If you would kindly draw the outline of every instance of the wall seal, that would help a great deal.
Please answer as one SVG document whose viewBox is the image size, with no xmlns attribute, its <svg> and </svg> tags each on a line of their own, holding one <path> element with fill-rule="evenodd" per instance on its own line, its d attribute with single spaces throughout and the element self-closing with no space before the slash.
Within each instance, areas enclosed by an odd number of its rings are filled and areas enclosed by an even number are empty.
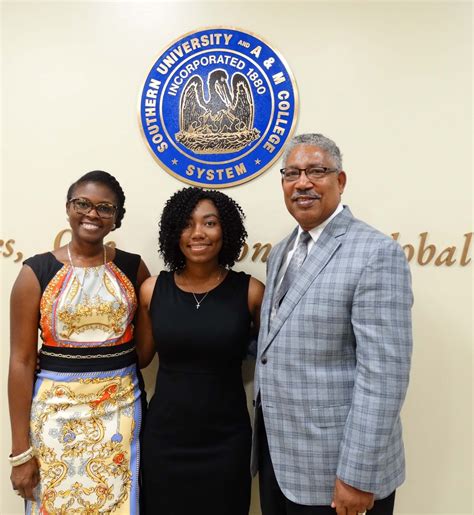
<svg viewBox="0 0 474 515">
<path fill-rule="evenodd" d="M 256 177 L 277 161 L 285 143 L 294 131 L 298 108 L 298 101 L 296 83 L 290 69 L 279 53 L 257 36 L 239 29 L 224 27 L 212 27 L 182 35 L 167 47 L 154 63 L 145 80 L 139 98 L 139 118 L 141 130 L 148 147 L 161 167 L 175 177 L 189 184 L 202 187 L 221 188 L 238 185 Z"/>
</svg>

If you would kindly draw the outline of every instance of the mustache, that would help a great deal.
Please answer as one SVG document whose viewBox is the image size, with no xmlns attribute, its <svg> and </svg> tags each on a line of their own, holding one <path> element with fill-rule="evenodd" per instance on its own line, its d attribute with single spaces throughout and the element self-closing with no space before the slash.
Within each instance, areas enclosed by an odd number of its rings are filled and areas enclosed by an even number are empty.
<svg viewBox="0 0 474 515">
<path fill-rule="evenodd" d="M 296 200 L 301 197 L 309 198 L 318 200 L 322 199 L 320 195 L 314 192 L 308 191 L 297 191 L 292 194 L 291 199 L 292 200 Z"/>
</svg>

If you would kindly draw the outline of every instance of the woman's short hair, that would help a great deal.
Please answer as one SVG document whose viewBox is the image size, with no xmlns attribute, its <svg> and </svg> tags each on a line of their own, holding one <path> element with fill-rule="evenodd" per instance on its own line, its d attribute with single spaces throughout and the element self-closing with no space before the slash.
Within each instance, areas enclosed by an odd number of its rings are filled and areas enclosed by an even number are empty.
<svg viewBox="0 0 474 515">
<path fill-rule="evenodd" d="M 232 267 L 238 258 L 247 237 L 247 233 L 244 226 L 244 220 L 245 216 L 241 207 L 231 198 L 218 190 L 205 190 L 195 187 L 189 187 L 180 190 L 171 196 L 166 203 L 161 216 L 159 234 L 159 251 L 162 256 L 167 267 L 172 271 L 179 271 L 185 267 L 185 259 L 179 247 L 179 242 L 181 235 L 198 203 L 203 200 L 209 200 L 216 206 L 222 230 L 222 248 L 219 254 L 219 264 L 225 267 Z"/>
<path fill-rule="evenodd" d="M 81 177 L 70 186 L 67 192 L 67 201 L 70 201 L 73 197 L 74 192 L 77 186 L 87 183 L 99 183 L 109 188 L 115 195 L 117 199 L 117 207 L 115 223 L 115 228 L 111 230 L 119 228 L 125 213 L 125 194 L 120 184 L 116 178 L 107 172 L 98 170 L 95 170 L 87 173 Z"/>
</svg>

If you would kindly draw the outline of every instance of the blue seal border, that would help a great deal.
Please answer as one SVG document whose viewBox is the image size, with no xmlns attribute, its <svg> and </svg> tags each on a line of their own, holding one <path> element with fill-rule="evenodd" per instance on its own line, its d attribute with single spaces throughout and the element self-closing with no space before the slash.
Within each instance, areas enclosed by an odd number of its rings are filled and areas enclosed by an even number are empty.
<svg viewBox="0 0 474 515">
<path fill-rule="evenodd" d="M 138 99 L 138 120 L 142 136 L 154 159 L 162 169 L 175 178 L 187 184 L 199 187 L 215 189 L 233 187 L 247 182 L 259 176 L 267 170 L 280 158 L 285 144 L 292 136 L 296 127 L 299 109 L 299 98 L 297 84 L 291 69 L 286 60 L 279 51 L 272 46 L 262 37 L 252 32 L 236 27 L 219 25 L 195 29 L 179 36 L 165 46 L 157 55 L 142 84 Z M 143 103 L 148 83 L 153 72 L 160 61 L 178 45 L 190 40 L 194 36 L 200 36 L 207 31 L 230 31 L 238 37 L 247 37 L 263 45 L 268 55 L 268 51 L 275 55 L 279 61 L 286 77 L 289 81 L 286 86 L 292 92 L 288 98 L 292 103 L 291 112 L 291 125 L 286 127 L 285 134 L 277 145 L 270 145 L 274 151 L 268 160 L 257 169 L 250 172 L 245 177 L 227 182 L 213 182 L 202 180 L 194 180 L 188 177 L 182 172 L 175 171 L 165 159 L 161 159 L 152 147 L 145 131 L 145 121 L 143 117 Z M 280 93 L 275 87 L 271 91 L 271 71 L 268 75 L 262 74 L 262 78 L 269 84 L 272 103 L 272 111 L 266 132 L 251 149 L 246 151 L 245 156 L 255 157 L 256 150 L 262 150 L 263 145 L 269 143 L 263 141 L 266 134 L 271 127 L 275 125 L 277 120 L 275 113 L 278 113 L 278 100 L 274 97 Z M 238 53 L 234 48 L 212 47 L 207 52 L 221 52 Z M 159 125 L 164 121 L 162 107 L 162 98 L 165 93 L 159 95 L 158 115 Z M 182 149 L 178 149 L 173 140 L 169 135 L 163 122 L 163 130 L 167 137 L 166 141 L 175 147 L 179 153 L 186 156 Z M 223 165 L 243 159 L 242 155 L 234 158 L 222 161 L 217 160 L 213 166 Z M 213 165 L 213 163 L 205 159 L 189 158 L 201 163 Z M 253 57 L 246 55 L 246 60 L 251 61 Z M 255 160 L 256 167 L 259 159 Z M 210 156 L 211 159 L 218 156 Z"/>
</svg>

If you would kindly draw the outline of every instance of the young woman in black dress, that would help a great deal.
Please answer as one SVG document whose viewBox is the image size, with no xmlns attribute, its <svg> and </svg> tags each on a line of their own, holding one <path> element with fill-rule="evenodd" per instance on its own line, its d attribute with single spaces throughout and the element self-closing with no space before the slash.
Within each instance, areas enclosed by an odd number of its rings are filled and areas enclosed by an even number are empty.
<svg viewBox="0 0 474 515">
<path fill-rule="evenodd" d="M 157 351 L 159 358 L 155 394 L 151 400 L 144 430 L 142 462 L 144 507 L 146 514 L 179 515 L 202 513 L 209 515 L 247 515 L 249 510 L 251 477 L 249 468 L 251 440 L 251 431 L 240 367 L 252 332 L 258 330 L 260 308 L 264 289 L 263 284 L 251 276 L 230 269 L 238 257 L 247 235 L 243 223 L 244 215 L 239 205 L 226 195 L 217 191 L 205 191 L 198 188 L 184 188 L 168 199 L 161 218 L 159 239 L 160 251 L 169 270 L 145 281 L 140 291 L 137 337 L 140 367 L 148 365 Z"/>
</svg>

